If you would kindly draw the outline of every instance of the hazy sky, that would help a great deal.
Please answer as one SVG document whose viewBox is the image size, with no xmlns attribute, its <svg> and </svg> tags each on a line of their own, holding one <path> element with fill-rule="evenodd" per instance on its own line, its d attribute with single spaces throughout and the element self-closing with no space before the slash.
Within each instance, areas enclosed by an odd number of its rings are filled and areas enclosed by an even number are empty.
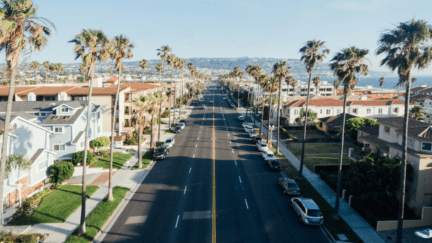
<svg viewBox="0 0 432 243">
<path fill-rule="evenodd" d="M 360 48 L 366 48 L 371 51 L 372 69 L 378 69 L 375 53 L 378 39 L 383 30 L 394 28 L 396 24 L 415 18 L 425 20 L 432 24 L 432 0 L 263 0 L 249 1 L 215 0 L 211 1 L 187 0 L 125 0 L 121 1 L 103 0 L 33 0 L 39 7 L 38 16 L 47 18 L 56 24 L 57 30 L 49 40 L 48 46 L 41 52 L 33 55 L 32 60 L 68 63 L 74 62 L 73 44 L 67 42 L 83 29 L 92 28 L 102 29 L 110 38 L 120 34 L 126 35 L 135 45 L 133 61 L 157 58 L 156 49 L 163 45 L 169 45 L 175 55 L 183 58 L 194 57 L 245 57 L 300 58 L 298 51 L 305 42 L 314 38 L 326 41 L 326 45 L 331 51 L 328 60 L 339 50 L 353 45 Z M 432 67 L 428 70 L 420 71 L 420 75 L 432 75 Z"/>
</svg>

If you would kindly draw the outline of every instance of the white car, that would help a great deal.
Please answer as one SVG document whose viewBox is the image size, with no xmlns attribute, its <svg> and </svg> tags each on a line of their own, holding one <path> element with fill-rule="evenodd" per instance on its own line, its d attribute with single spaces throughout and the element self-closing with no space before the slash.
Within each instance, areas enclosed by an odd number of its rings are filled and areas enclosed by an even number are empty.
<svg viewBox="0 0 432 243">
<path fill-rule="evenodd" d="M 251 126 L 245 126 L 244 128 L 245 132 L 250 133 L 248 132 L 253 131 L 253 127 Z"/>
<path fill-rule="evenodd" d="M 165 141 L 164 145 L 168 148 L 172 148 L 175 143 L 175 139 L 173 138 L 169 138 Z"/>
<path fill-rule="evenodd" d="M 178 127 L 180 127 L 180 129 L 184 129 L 185 128 L 185 124 L 184 123 L 180 123 L 179 122 Z"/>
<path fill-rule="evenodd" d="M 253 130 L 249 132 L 249 137 L 252 138 L 257 136 L 257 135 Z"/>
<path fill-rule="evenodd" d="M 304 224 L 311 225 L 318 225 L 316 226 L 322 225 L 324 220 L 321 212 L 317 204 L 311 199 L 296 197 L 291 199 L 291 205 L 295 212 L 299 218 Z"/>
<path fill-rule="evenodd" d="M 262 152 L 267 151 L 268 151 L 268 147 L 266 143 L 264 142 L 257 142 L 256 145 L 257 149 Z"/>
<path fill-rule="evenodd" d="M 426 239 L 431 238 L 432 238 L 432 229 L 427 228 L 427 229 L 422 230 L 418 231 L 417 230 L 414 234 L 419 237 L 422 238 Z"/>
<path fill-rule="evenodd" d="M 264 161 L 273 160 L 275 159 L 274 153 L 271 151 L 263 151 L 261 155 L 264 160 Z"/>
<path fill-rule="evenodd" d="M 228 99 L 226 98 L 228 97 L 223 97 L 224 100 Z"/>
<path fill-rule="evenodd" d="M 240 121 L 245 121 L 245 117 L 243 116 L 239 116 L 236 118 Z"/>
<path fill-rule="evenodd" d="M 243 129 L 245 126 L 253 126 L 253 123 L 249 122 L 243 122 L 242 125 Z"/>
</svg>

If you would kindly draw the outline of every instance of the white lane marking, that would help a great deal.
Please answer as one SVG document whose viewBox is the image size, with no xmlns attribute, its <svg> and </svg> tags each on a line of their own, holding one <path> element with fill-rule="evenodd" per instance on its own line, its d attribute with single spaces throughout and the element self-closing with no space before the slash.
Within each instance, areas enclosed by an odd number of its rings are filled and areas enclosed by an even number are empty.
<svg viewBox="0 0 432 243">
<path fill-rule="evenodd" d="M 197 145 L 196 143 L 196 147 L 197 149 Z"/>
<path fill-rule="evenodd" d="M 180 215 L 178 215 L 177 220 L 175 227 L 176 228 L 177 228 L 179 220 Z"/>
<path fill-rule="evenodd" d="M 239 175 L 239 180 L 241 184 L 242 182 L 241 177 Z"/>
<path fill-rule="evenodd" d="M 232 148 L 232 153 L 234 153 L 234 150 Z"/>
<path fill-rule="evenodd" d="M 195 158 L 195 154 L 194 153 L 193 158 Z"/>
<path fill-rule="evenodd" d="M 230 134 L 227 135 L 230 136 Z"/>
<path fill-rule="evenodd" d="M 198 139 L 196 140 L 199 140 L 199 136 Z"/>
<path fill-rule="evenodd" d="M 245 198 L 245 202 L 247 209 L 249 209 L 248 204 L 246 199 Z"/>
<path fill-rule="evenodd" d="M 187 187 L 187 185 L 184 190 L 184 195 L 186 193 Z"/>
<path fill-rule="evenodd" d="M 230 141 L 230 145 L 232 143 L 231 139 Z"/>
<path fill-rule="evenodd" d="M 126 224 L 141 224 L 145 222 L 147 217 L 146 215 L 142 216 L 133 216 L 129 217 L 125 223 Z"/>
<path fill-rule="evenodd" d="M 192 168 L 190 166 L 189 175 L 191 172 Z"/>
<path fill-rule="evenodd" d="M 237 165 L 237 162 L 235 160 L 235 165 Z"/>
</svg>

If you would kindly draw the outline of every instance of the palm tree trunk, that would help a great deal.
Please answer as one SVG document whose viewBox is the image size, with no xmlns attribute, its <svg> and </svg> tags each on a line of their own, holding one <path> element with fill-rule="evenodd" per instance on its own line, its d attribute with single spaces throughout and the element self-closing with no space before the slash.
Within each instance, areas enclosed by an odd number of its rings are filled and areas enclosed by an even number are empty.
<svg viewBox="0 0 432 243">
<path fill-rule="evenodd" d="M 171 132 L 171 108 L 172 110 L 171 102 L 172 92 L 171 90 L 170 95 L 168 98 L 169 108 L 169 129 Z"/>
<path fill-rule="evenodd" d="M 237 102 L 237 108 L 239 108 L 239 100 L 240 88 L 240 84 L 238 85 L 238 89 Z"/>
<path fill-rule="evenodd" d="M 160 100 L 159 114 L 158 119 L 159 117 L 158 124 L 159 128 L 158 133 L 158 141 L 160 141 L 161 122 L 161 118 L 162 102 L 162 93 L 163 87 L 161 84 L 160 98 L 159 96 Z M 164 84 L 163 80 L 164 82 L 165 64 L 165 63 L 163 63 L 162 81 Z"/>
<path fill-rule="evenodd" d="M 85 217 L 86 207 L 86 169 L 87 157 L 89 141 L 88 135 L 89 131 L 91 116 L 91 99 L 93 84 L 90 80 L 89 85 L 89 90 L 87 108 L 87 118 L 85 132 L 84 153 L 83 168 L 82 189 L 82 200 L 81 217 L 80 222 L 79 235 L 85 234 L 86 230 Z M 93 80 L 94 76 L 92 73 L 91 80 Z"/>
<path fill-rule="evenodd" d="M 150 149 L 153 153 L 153 149 L 154 135 L 154 116 L 152 113 L 151 118 L 151 129 L 150 144 Z"/>
<path fill-rule="evenodd" d="M 402 241 L 402 234 L 403 226 L 404 212 L 406 192 L 406 172 L 408 152 L 407 149 L 408 127 L 409 115 L 409 102 L 410 98 L 411 80 L 411 69 L 408 73 L 408 79 L 406 83 L 405 106 L 404 116 L 403 133 L 403 137 L 402 144 L 403 148 L 402 159 L 400 183 L 399 196 L 399 209 L 398 214 L 397 233 L 397 237 L 396 242 L 399 243 Z"/>
<path fill-rule="evenodd" d="M 141 145 L 143 130 L 143 126 L 142 119 L 138 118 L 140 119 L 139 123 L 138 140 L 138 167 L 139 169 L 142 168 L 142 156 L 143 158 Z"/>
<path fill-rule="evenodd" d="M 246 108 L 246 116 L 248 116 L 248 114 L 250 103 L 249 101 L 250 89 L 248 85 L 248 93 L 246 105 L 247 105 Z"/>
<path fill-rule="evenodd" d="M 281 101 L 282 83 L 282 79 L 280 79 L 279 82 L 279 98 L 277 114 L 278 114 L 277 125 L 277 139 L 276 150 L 276 154 L 280 153 L 279 152 L 280 133 L 279 129 L 280 125 L 280 108 L 282 100 Z"/>
<path fill-rule="evenodd" d="M 271 118 L 272 102 L 273 93 L 271 93 L 270 96 L 270 101 L 268 115 L 268 126 L 267 141 L 269 147 L 272 147 L 270 143 L 269 144 L 270 138 L 270 122 Z"/>
<path fill-rule="evenodd" d="M 263 136 L 263 122 L 264 112 L 265 98 L 263 90 L 262 91 L 262 108 L 261 119 L 260 132 L 260 136 Z"/>
<path fill-rule="evenodd" d="M 6 69 L 12 70 L 10 73 L 10 84 L 8 97 L 6 114 L 4 127 L 3 140 L 1 151 L 1 155 L 0 178 L 0 185 L 1 205 L 0 214 L 1 220 L 0 225 L 3 226 L 3 203 L 4 185 L 5 171 L 7 155 L 8 136 L 10 128 L 9 126 L 10 124 L 11 113 L 14 94 L 14 88 L 16 72 L 16 67 L 12 67 L 9 61 Z M 15 61 L 18 63 L 18 60 Z"/>
<path fill-rule="evenodd" d="M 306 134 L 307 125 L 308 109 L 310 93 L 310 86 L 311 82 L 312 72 L 310 72 L 309 75 L 308 85 L 307 96 L 306 108 L 305 115 L 304 128 L 303 137 L 302 148 L 301 161 L 300 165 L 299 172 L 297 179 L 301 180 L 302 178 L 303 167 L 304 161 L 305 148 Z"/>
<path fill-rule="evenodd" d="M 348 92 L 347 93 L 347 88 L 344 87 L 345 93 L 344 91 L 343 112 L 342 129 L 341 140 L 340 159 L 338 168 L 337 183 L 337 188 L 336 193 L 335 206 L 333 216 L 334 219 L 339 219 L 339 203 L 341 192 L 341 177 L 343 161 L 343 154 L 344 142 L 345 132 L 346 112 L 346 103 Z"/>
<path fill-rule="evenodd" d="M 121 69 L 119 69 L 119 79 L 117 87 L 115 102 L 114 109 L 114 114 L 112 118 L 112 123 L 111 144 L 110 155 L 109 174 L 109 184 L 108 201 L 113 201 L 114 199 L 113 195 L 112 174 L 113 154 L 114 152 L 114 143 L 115 125 L 117 109 L 117 105 L 119 101 L 119 94 L 121 79 L 120 81 L 121 73 Z M 119 123 L 120 125 L 120 120 Z"/>
</svg>

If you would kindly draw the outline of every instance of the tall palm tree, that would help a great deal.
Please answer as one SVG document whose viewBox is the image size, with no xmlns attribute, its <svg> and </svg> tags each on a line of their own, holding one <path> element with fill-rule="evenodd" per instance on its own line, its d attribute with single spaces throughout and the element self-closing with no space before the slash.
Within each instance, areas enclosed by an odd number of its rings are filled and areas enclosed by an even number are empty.
<svg viewBox="0 0 432 243">
<path fill-rule="evenodd" d="M 265 100 L 265 95 L 264 91 L 265 91 L 269 82 L 270 76 L 269 78 L 267 74 L 263 74 L 265 75 L 260 75 L 260 77 L 258 79 L 258 83 L 261 88 L 262 96 L 262 103 L 261 120 L 260 131 L 260 135 L 263 136 L 263 124 Z"/>
<path fill-rule="evenodd" d="M 49 71 L 51 75 L 53 78 L 53 83 L 55 83 L 55 79 L 53 74 L 56 70 L 57 67 L 55 63 L 50 63 L 49 67 Z"/>
<path fill-rule="evenodd" d="M 280 112 L 282 99 L 281 101 L 282 94 L 281 96 L 282 86 L 282 82 L 286 77 L 290 76 L 290 72 L 289 71 L 290 67 L 287 67 L 287 65 L 286 61 L 281 61 L 278 63 L 274 63 L 272 73 L 277 80 L 278 81 L 279 91 L 279 95 L 277 112 L 278 116 L 277 125 L 277 135 L 276 154 L 280 153 L 279 152 L 280 132 L 279 133 L 280 123 Z"/>
<path fill-rule="evenodd" d="M 6 65 L 7 75 L 10 79 L 9 82 L 9 90 L 3 136 L 3 141 L 1 151 L 0 174 L 0 195 L 3 196 L 4 190 L 3 182 L 5 173 L 7 149 L 7 144 L 11 114 L 12 105 L 14 93 L 15 80 L 21 54 L 26 51 L 34 50 L 39 51 L 45 47 L 48 41 L 47 37 L 51 35 L 51 31 L 48 26 L 37 23 L 39 22 L 50 25 L 55 29 L 55 27 L 50 21 L 43 18 L 35 17 L 38 9 L 30 0 L 0 0 L 0 21 L 1 25 L 0 30 L 0 52 L 4 50 L 6 54 Z M 2 218 L 3 212 L 3 206 L 0 206 L 0 218 Z M 0 225 L 3 225 L 1 219 Z"/>
<path fill-rule="evenodd" d="M 45 73 L 46 83 L 48 83 L 48 73 L 50 65 L 49 61 L 46 61 L 42 63 L 44 70 L 45 68 Z"/>
<path fill-rule="evenodd" d="M 168 45 L 163 45 L 165 46 L 161 46 L 161 48 L 157 49 L 157 55 L 161 57 L 163 67 L 162 70 L 162 82 L 164 82 L 165 66 L 165 62 L 168 60 L 169 54 L 172 50 Z M 160 141 L 161 123 L 160 124 L 161 120 L 162 100 L 162 90 L 161 88 L 159 99 L 160 98 L 159 103 L 160 101 L 159 108 L 159 116 L 158 123 L 159 121 L 158 141 Z"/>
<path fill-rule="evenodd" d="M 293 76 L 287 76 L 285 79 L 285 81 L 288 87 L 287 88 L 287 96 L 289 96 L 289 86 L 293 86 L 294 80 L 296 84 L 295 84 L 297 87 L 297 83 L 296 78 L 295 80 Z M 293 91 L 295 94 L 295 87 L 293 87 Z"/>
<path fill-rule="evenodd" d="M 307 92 L 307 96 L 305 116 L 303 135 L 302 149 L 301 158 L 299 173 L 297 178 L 302 180 L 303 176 L 302 175 L 304 162 L 305 144 L 307 123 L 308 109 L 310 94 L 310 89 L 311 81 L 313 70 L 318 62 L 322 63 L 326 57 L 326 56 L 330 51 L 324 46 L 325 42 L 324 41 L 316 40 L 315 39 L 307 42 L 305 46 L 302 47 L 299 51 L 302 55 L 300 60 L 306 64 L 306 69 L 309 75 Z"/>
<path fill-rule="evenodd" d="M 237 104 L 237 108 L 239 108 L 239 104 L 240 104 L 239 100 L 240 90 L 241 81 L 244 76 L 244 72 L 239 72 L 241 71 L 237 72 L 237 77 L 239 78 L 238 93 L 237 102 L 238 100 Z"/>
<path fill-rule="evenodd" d="M 169 54 L 171 55 L 168 55 L 167 63 L 171 68 L 171 90 L 173 91 L 174 107 L 175 109 L 176 107 L 176 91 L 177 84 L 174 84 L 173 77 L 173 70 L 176 63 L 176 61 L 177 57 L 173 54 Z M 175 117 L 174 116 L 173 123 L 175 119 Z"/>
<path fill-rule="evenodd" d="M 144 72 L 145 70 L 148 66 L 148 61 L 146 59 L 142 59 L 139 63 L 139 65 L 142 69 L 143 71 L 143 75 L 144 77 Z"/>
<path fill-rule="evenodd" d="M 86 77 L 90 77 L 90 80 L 93 80 L 96 61 L 102 61 L 109 58 L 108 48 L 110 43 L 108 39 L 101 30 L 95 30 L 89 29 L 83 31 L 75 36 L 70 42 L 75 44 L 74 53 L 75 51 L 75 59 L 82 58 L 82 63 L 86 65 L 87 69 Z M 86 169 L 87 155 L 89 144 L 89 131 L 91 115 L 91 99 L 93 84 L 93 82 L 89 82 L 89 89 L 87 109 L 87 118 L 85 132 L 85 143 L 83 164 L 82 193 L 82 206 L 79 233 L 80 235 L 86 232 L 85 222 L 86 198 Z"/>
<path fill-rule="evenodd" d="M 88 68 L 85 64 L 81 64 L 79 68 L 80 72 L 84 78 L 84 83 L 86 80 L 86 76 L 84 75 L 88 72 Z"/>
<path fill-rule="evenodd" d="M 337 96 L 337 90 L 339 89 L 340 85 L 340 80 L 339 79 L 332 82 L 332 83 L 334 87 L 335 92 L 335 96 Z"/>
<path fill-rule="evenodd" d="M 431 38 L 431 27 L 425 20 L 413 20 L 401 23 L 395 29 L 384 32 L 379 39 L 379 47 L 376 52 L 377 55 L 386 54 L 385 58 L 381 62 L 381 66 L 386 66 L 393 71 L 397 70 L 399 77 L 399 85 L 405 85 L 406 90 L 405 95 L 405 104 L 402 147 L 403 145 L 402 162 L 402 166 L 400 184 L 399 207 L 397 235 L 396 242 L 400 243 L 402 238 L 402 226 L 404 215 L 404 210 L 406 183 L 406 176 L 407 150 L 409 103 L 410 99 L 411 79 L 413 69 L 421 70 L 426 68 L 430 65 L 431 59 L 431 47 L 428 45 Z"/>
<path fill-rule="evenodd" d="M 341 174 L 343 158 L 343 151 L 345 132 L 346 109 L 346 105 L 347 97 L 351 92 L 351 91 L 358 82 L 356 75 L 362 73 L 366 76 L 368 73 L 368 66 L 364 63 L 366 59 L 365 55 L 366 56 L 369 52 L 369 50 L 363 49 L 359 49 L 355 47 L 352 47 L 344 49 L 333 57 L 331 65 L 331 69 L 336 77 L 343 82 L 344 86 L 343 116 L 342 121 L 341 142 L 341 146 L 337 181 L 337 185 L 336 200 L 333 217 L 338 220 L 339 216 L 339 199 L 341 191 Z"/>
<path fill-rule="evenodd" d="M 254 78 L 256 86 L 257 84 L 258 86 L 258 80 L 261 75 L 262 69 L 259 65 L 255 65 L 257 66 L 253 66 L 250 72 L 250 75 Z M 254 116 L 254 126 L 255 124 L 255 120 L 256 120 Z"/>
<path fill-rule="evenodd" d="M 386 78 L 385 80 L 385 77 L 381 77 L 379 80 L 379 85 L 381 86 L 382 90 L 382 94 L 381 99 L 383 96 L 383 86 L 385 82 Z"/>
<path fill-rule="evenodd" d="M 278 79 L 274 77 L 272 77 L 268 79 L 266 85 L 265 83 L 266 90 L 269 94 L 270 92 L 270 97 L 268 115 L 268 125 L 267 142 L 269 147 L 272 147 L 272 144 L 270 138 L 270 124 L 271 126 L 270 122 L 272 115 L 272 107 L 273 95 L 278 89 Z"/>
<path fill-rule="evenodd" d="M 112 174 L 112 170 L 114 147 L 114 133 L 115 123 L 116 119 L 117 105 L 119 101 L 119 95 L 122 71 L 123 60 L 132 58 L 133 56 L 132 50 L 134 46 L 126 36 L 121 35 L 115 37 L 111 40 L 111 44 L 109 52 L 110 58 L 115 61 L 115 67 L 118 71 L 119 79 L 117 83 L 117 86 L 115 102 L 114 111 L 112 119 L 111 148 L 110 154 L 109 177 L 109 186 L 108 201 L 113 201 L 114 199 L 113 195 Z M 138 148 L 142 147 L 141 146 L 141 140 L 138 140 Z M 138 157 L 139 163 L 142 159 L 142 157 Z M 139 135 L 143 136 L 142 135 L 142 130 Z"/>
<path fill-rule="evenodd" d="M 35 79 L 37 83 L 37 69 L 41 68 L 40 67 L 40 63 L 36 61 L 32 61 L 34 62 L 30 63 L 30 69 L 35 71 Z"/>
<path fill-rule="evenodd" d="M 64 69 L 63 64 L 59 63 L 57 63 L 55 68 L 57 72 L 58 77 L 60 75 L 58 74 L 62 74 L 64 73 Z"/>
<path fill-rule="evenodd" d="M 313 77 L 312 83 L 314 84 L 316 91 L 316 95 L 318 95 L 318 87 L 321 82 L 321 80 L 317 75 L 314 79 Z"/>
</svg>

